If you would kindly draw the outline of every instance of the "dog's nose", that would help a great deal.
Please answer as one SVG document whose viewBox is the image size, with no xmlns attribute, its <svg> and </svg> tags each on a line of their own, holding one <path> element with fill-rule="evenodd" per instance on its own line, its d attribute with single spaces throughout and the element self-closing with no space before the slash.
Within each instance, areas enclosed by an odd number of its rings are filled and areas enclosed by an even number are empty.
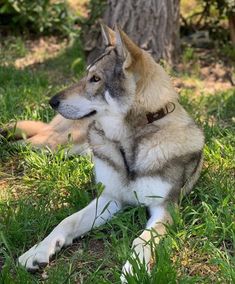
<svg viewBox="0 0 235 284">
<path fill-rule="evenodd" d="M 57 95 L 53 97 L 52 97 L 49 102 L 50 106 L 54 109 L 57 109 L 59 107 L 60 103 L 60 101 Z"/>
</svg>

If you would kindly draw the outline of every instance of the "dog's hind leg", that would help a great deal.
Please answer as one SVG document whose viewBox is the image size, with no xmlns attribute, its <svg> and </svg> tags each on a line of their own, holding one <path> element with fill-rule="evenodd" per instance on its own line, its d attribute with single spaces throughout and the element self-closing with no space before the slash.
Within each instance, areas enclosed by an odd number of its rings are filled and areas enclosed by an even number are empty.
<svg viewBox="0 0 235 284">
<path fill-rule="evenodd" d="M 111 200 L 108 196 L 102 195 L 100 197 L 92 201 L 88 206 L 76 213 L 68 217 L 61 222 L 43 241 L 37 244 L 30 249 L 21 256 L 20 256 L 18 260 L 20 264 L 30 271 L 35 271 L 49 263 L 50 257 L 56 252 L 57 252 L 64 246 L 71 244 L 75 238 L 79 237 L 85 234 L 93 228 L 101 225 L 105 223 L 117 212 L 121 210 L 122 206 L 120 202 Z"/>
<path fill-rule="evenodd" d="M 0 134 L 4 135 L 2 136 L 6 136 L 10 135 L 12 139 L 16 139 L 15 140 L 24 138 L 28 138 L 33 136 L 37 134 L 41 131 L 43 131 L 48 128 L 48 124 L 44 123 L 40 121 L 17 121 L 19 122 L 9 124 L 4 128 L 0 130 Z"/>
<path fill-rule="evenodd" d="M 146 229 L 142 233 L 139 237 L 134 240 L 132 245 L 133 253 L 131 256 L 132 260 L 137 262 L 137 266 L 141 264 L 145 265 L 148 273 L 150 270 L 151 263 L 154 257 L 154 253 L 153 253 L 155 246 L 159 243 L 160 239 L 166 232 L 166 228 L 165 224 L 172 223 L 172 219 L 169 213 L 165 207 L 161 206 L 155 207 L 149 207 L 150 216 L 151 216 L 147 223 Z M 128 277 L 127 274 L 134 274 L 133 268 L 131 262 L 133 261 L 127 261 L 123 267 L 122 271 L 121 280 L 122 283 L 128 283 L 127 280 Z"/>
</svg>

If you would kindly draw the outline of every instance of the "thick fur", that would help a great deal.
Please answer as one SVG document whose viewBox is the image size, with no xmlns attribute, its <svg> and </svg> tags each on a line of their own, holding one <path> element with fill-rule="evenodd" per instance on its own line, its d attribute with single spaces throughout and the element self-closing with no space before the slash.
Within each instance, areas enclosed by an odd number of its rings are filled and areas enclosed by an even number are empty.
<svg viewBox="0 0 235 284">
<path fill-rule="evenodd" d="M 171 222 L 171 217 L 167 209 L 169 203 L 176 203 L 183 194 L 190 191 L 198 178 L 202 164 L 202 151 L 204 143 L 203 134 L 178 101 L 178 95 L 174 90 L 168 76 L 160 65 L 156 64 L 149 54 L 135 45 L 124 32 L 117 28 L 115 32 L 103 26 L 103 34 L 108 46 L 103 55 L 94 62 L 88 69 L 87 75 L 77 84 L 53 97 L 50 103 L 61 115 L 68 119 L 83 121 L 84 118 L 90 117 L 90 122 L 88 130 L 88 140 L 94 156 L 96 181 L 104 184 L 105 188 L 101 196 L 93 201 L 85 208 L 62 221 L 43 241 L 33 247 L 19 258 L 19 262 L 29 270 L 35 270 L 49 262 L 49 257 L 66 245 L 71 244 L 74 239 L 86 233 L 93 228 L 105 223 L 116 213 L 127 205 L 144 205 L 149 209 L 150 217 L 142 234 L 133 241 L 133 253 L 131 257 L 145 264 L 149 271 L 152 256 L 152 246 L 150 241 L 158 243 L 160 236 L 166 233 L 165 224 Z M 150 123 L 147 118 L 147 113 L 155 113 L 165 107 L 174 105 L 174 109 L 163 117 Z M 124 266 L 121 281 L 126 283 L 126 273 L 133 273 L 132 265 L 127 261 Z"/>
</svg>

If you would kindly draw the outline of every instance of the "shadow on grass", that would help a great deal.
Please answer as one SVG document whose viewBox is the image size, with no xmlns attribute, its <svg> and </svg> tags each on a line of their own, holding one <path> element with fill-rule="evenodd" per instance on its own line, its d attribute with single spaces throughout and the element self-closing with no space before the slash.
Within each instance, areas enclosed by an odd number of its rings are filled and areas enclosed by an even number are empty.
<svg viewBox="0 0 235 284">
<path fill-rule="evenodd" d="M 1 114 L 0 123 L 5 123 L 12 119 L 31 119 L 48 121 L 51 117 L 53 113 L 50 109 L 48 103 L 49 98 L 59 90 L 67 85 L 71 84 L 81 76 L 85 68 L 85 63 L 83 52 L 78 38 L 73 44 L 61 52 L 60 54 L 53 58 L 48 59 L 42 63 L 38 63 L 24 68 L 25 69 L 18 69 L 12 65 L 8 66 L 0 66 L 0 102 Z"/>
</svg>

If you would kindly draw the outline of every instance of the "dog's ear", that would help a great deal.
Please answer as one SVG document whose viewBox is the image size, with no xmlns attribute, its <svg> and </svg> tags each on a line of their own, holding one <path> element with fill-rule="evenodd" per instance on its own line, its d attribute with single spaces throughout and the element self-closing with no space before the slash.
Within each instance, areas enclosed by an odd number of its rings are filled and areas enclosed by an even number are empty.
<svg viewBox="0 0 235 284">
<path fill-rule="evenodd" d="M 105 46 L 111 46 L 109 45 L 113 46 L 115 45 L 116 37 L 115 32 L 110 28 L 108 26 L 101 22 L 100 24 L 101 28 L 101 32 L 102 36 Z"/>
<path fill-rule="evenodd" d="M 142 51 L 141 50 L 127 35 L 124 31 L 123 31 L 116 25 L 115 24 L 116 40 L 116 48 L 118 55 L 122 58 L 123 58 L 124 63 L 123 64 L 123 68 L 129 68 L 139 57 Z"/>
</svg>

